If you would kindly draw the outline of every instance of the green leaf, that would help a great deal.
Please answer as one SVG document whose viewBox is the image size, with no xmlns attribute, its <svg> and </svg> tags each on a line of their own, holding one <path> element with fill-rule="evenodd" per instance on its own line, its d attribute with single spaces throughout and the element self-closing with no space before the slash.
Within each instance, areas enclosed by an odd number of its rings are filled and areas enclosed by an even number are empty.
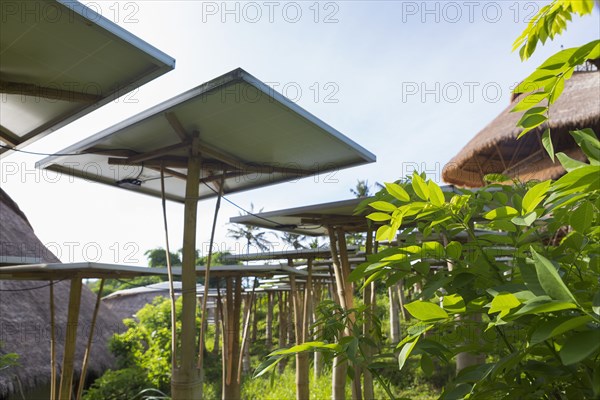
<svg viewBox="0 0 600 400">
<path fill-rule="evenodd" d="M 590 316 L 585 315 L 574 317 L 571 316 L 554 318 L 548 321 L 543 322 L 536 327 L 531 336 L 530 343 L 534 345 L 561 334 L 580 327 L 593 320 Z"/>
<path fill-rule="evenodd" d="M 430 302 L 422 301 L 416 301 L 405 305 L 405 307 L 413 317 L 422 321 L 432 321 L 444 319 L 448 318 L 448 313 L 441 308 L 437 305 Z"/>
<path fill-rule="evenodd" d="M 454 241 L 452 241 L 448 243 L 446 247 L 446 251 L 447 257 L 453 260 L 457 260 L 460 259 L 462 252 L 462 246 L 460 242 Z"/>
<path fill-rule="evenodd" d="M 561 164 L 564 168 L 566 171 L 570 172 L 576 169 L 589 166 L 589 164 L 576 160 L 568 156 L 564 153 L 561 152 L 556 154 L 556 156 Z"/>
<path fill-rule="evenodd" d="M 261 376 L 274 369 L 279 361 L 283 358 L 279 357 L 270 357 L 265 360 L 261 362 L 259 366 L 256 369 L 253 376 L 256 378 Z"/>
<path fill-rule="evenodd" d="M 403 202 L 407 202 L 410 201 L 410 197 L 404 188 L 403 188 L 399 185 L 395 183 L 385 183 L 385 186 L 389 194 L 390 194 L 397 199 Z"/>
<path fill-rule="evenodd" d="M 592 309 L 595 314 L 600 315 L 600 291 L 597 291 L 593 298 L 592 303 Z"/>
<path fill-rule="evenodd" d="M 528 95 L 523 98 L 510 112 L 517 112 L 527 110 L 536 105 L 540 102 L 548 97 L 548 93 L 543 93 L 545 92 L 540 93 L 536 92 Z M 532 84 L 529 88 L 537 90 L 539 88 L 539 84 Z M 547 109 L 547 107 L 538 107 L 544 109 L 539 113 L 544 113 Z"/>
<path fill-rule="evenodd" d="M 523 198 L 522 203 L 522 213 L 525 214 L 532 212 L 541 202 L 543 200 L 551 185 L 551 181 L 549 180 L 540 183 L 530 188 Z"/>
<path fill-rule="evenodd" d="M 391 219 L 391 216 L 388 214 L 380 212 L 376 212 L 368 215 L 365 217 L 373 221 L 380 222 L 386 221 Z"/>
<path fill-rule="evenodd" d="M 458 294 L 452 294 L 450 295 L 445 295 L 443 298 L 443 306 L 446 311 L 453 313 L 462 313 L 466 311 L 466 306 L 463 297 Z"/>
<path fill-rule="evenodd" d="M 594 206 L 588 201 L 581 204 L 570 216 L 570 224 L 577 232 L 584 233 L 592 225 L 594 218 Z"/>
<path fill-rule="evenodd" d="M 509 206 L 504 206 L 490 211 L 483 215 L 484 218 L 490 220 L 494 220 L 500 218 L 506 218 L 513 217 L 519 215 L 518 211 L 514 208 Z"/>
<path fill-rule="evenodd" d="M 576 300 L 561 278 L 553 264 L 546 258 L 539 254 L 532 247 L 530 248 L 534 262 L 538 279 L 545 292 L 553 299 L 576 303 Z"/>
<path fill-rule="evenodd" d="M 435 241 L 427 241 L 422 243 L 422 256 L 431 256 L 438 259 L 445 257 L 445 251 L 443 246 L 439 242 Z"/>
<path fill-rule="evenodd" d="M 507 311 L 511 310 L 511 309 L 519 307 L 522 303 L 511 293 L 501 293 L 494 297 L 491 303 L 491 306 L 489 312 L 490 314 L 498 312 Z"/>
<path fill-rule="evenodd" d="M 553 162 L 555 161 L 555 156 L 554 149 L 551 136 L 551 132 L 549 128 L 547 128 L 544 132 L 541 139 L 542 141 L 543 146 L 549 155 Z"/>
<path fill-rule="evenodd" d="M 586 129 L 571 131 L 570 133 L 583 151 L 587 157 L 591 164 L 599 165 L 600 161 L 600 142 L 592 129 L 586 128 Z"/>
<path fill-rule="evenodd" d="M 420 365 L 422 370 L 424 374 L 428 377 L 432 375 L 434 370 L 434 367 L 432 359 L 426 354 L 422 354 L 421 356 Z"/>
<path fill-rule="evenodd" d="M 430 180 L 428 183 L 429 194 L 430 196 L 430 200 L 433 205 L 438 207 L 442 206 L 445 202 L 445 198 L 443 192 L 439 186 L 434 182 Z"/>
<path fill-rule="evenodd" d="M 592 0 L 573 0 L 575 1 L 570 1 L 570 4 L 574 12 L 575 12 L 582 16 L 584 15 L 592 12 L 594 3 Z"/>
<path fill-rule="evenodd" d="M 368 205 L 379 211 L 390 212 L 394 212 L 398 208 L 394 205 L 388 202 L 384 201 L 375 201 L 371 203 Z"/>
<path fill-rule="evenodd" d="M 407 360 L 418 341 L 420 337 L 420 334 L 414 341 L 406 343 L 402 348 L 402 349 L 399 354 L 398 358 L 399 362 L 399 370 L 402 370 Z"/>
<path fill-rule="evenodd" d="M 425 201 L 429 200 L 429 189 L 427 185 L 423 179 L 418 174 L 414 173 L 412 177 L 412 185 L 413 189 L 418 197 Z"/>
<path fill-rule="evenodd" d="M 422 261 L 420 261 L 411 266 L 413 269 L 422 275 L 427 275 L 429 272 L 431 267 L 429 263 Z"/>
<path fill-rule="evenodd" d="M 391 241 L 390 237 L 391 235 L 392 239 L 395 234 L 390 225 L 383 225 L 377 229 L 376 234 L 376 240 L 379 241 Z"/>
<path fill-rule="evenodd" d="M 545 122 L 549 118 L 547 116 L 540 114 L 533 114 L 531 115 L 524 115 L 522 119 L 518 122 L 518 126 L 523 128 L 523 131 L 518 135 L 518 139 L 519 138 L 529 131 L 539 126 Z"/>
<path fill-rule="evenodd" d="M 513 316 L 518 316 L 535 314 L 552 313 L 554 312 L 572 309 L 576 309 L 578 307 L 573 303 L 567 302 L 555 301 L 549 300 L 551 301 L 543 301 L 529 302 L 516 312 Z"/>
<path fill-rule="evenodd" d="M 537 215 L 536 212 L 531 212 L 523 216 L 517 216 L 511 219 L 511 222 L 516 225 L 523 226 L 531 226 L 536 219 L 537 219 Z"/>
<path fill-rule="evenodd" d="M 567 340 L 559 352 L 560 358 L 564 365 L 572 365 L 584 360 L 595 353 L 600 347 L 600 330 L 592 330 L 574 334 L 569 338 Z"/>
<path fill-rule="evenodd" d="M 485 182 L 490 183 L 502 183 L 506 182 L 511 181 L 511 177 L 501 174 L 485 174 L 483 178 Z"/>
</svg>

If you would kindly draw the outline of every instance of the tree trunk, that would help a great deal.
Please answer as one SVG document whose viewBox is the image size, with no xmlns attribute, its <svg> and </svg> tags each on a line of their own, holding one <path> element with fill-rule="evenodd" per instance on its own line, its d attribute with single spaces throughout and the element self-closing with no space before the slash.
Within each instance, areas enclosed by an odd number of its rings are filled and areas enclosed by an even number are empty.
<svg viewBox="0 0 600 400">
<path fill-rule="evenodd" d="M 395 285 L 388 287 L 389 307 L 390 335 L 390 340 L 393 345 L 399 343 L 400 339 L 399 311 L 398 307 L 397 292 Z"/>
</svg>

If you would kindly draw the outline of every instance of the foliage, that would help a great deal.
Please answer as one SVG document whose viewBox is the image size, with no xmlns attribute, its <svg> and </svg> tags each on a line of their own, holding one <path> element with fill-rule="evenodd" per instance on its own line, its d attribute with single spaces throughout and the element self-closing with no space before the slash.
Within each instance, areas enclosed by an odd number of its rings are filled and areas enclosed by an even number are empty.
<svg viewBox="0 0 600 400">
<path fill-rule="evenodd" d="M 117 291 L 137 287 L 144 286 L 164 281 L 166 278 L 159 276 L 144 276 L 142 277 L 138 277 L 131 279 L 126 280 L 114 279 L 106 279 L 103 287 L 102 296 L 106 296 Z M 99 291 L 100 280 L 95 280 L 88 283 L 88 287 L 95 293 Z"/>
<path fill-rule="evenodd" d="M 103 296 L 107 296 L 117 291 L 153 284 L 168 280 L 167 276 L 143 276 L 127 280 L 111 279 L 106 279 L 104 285 L 102 293 Z M 158 247 L 153 249 L 148 250 L 143 254 L 147 257 L 148 263 L 148 267 L 153 268 L 166 268 L 166 251 L 162 248 Z M 181 261 L 180 256 L 176 253 L 170 253 L 171 265 L 176 266 L 181 266 Z M 100 282 L 100 280 L 95 280 L 88 283 L 88 287 L 95 293 L 98 293 Z"/>
<path fill-rule="evenodd" d="M 571 77 L 577 66 L 582 64 L 588 60 L 594 60 L 600 58 L 600 40 L 596 40 L 578 47 L 565 49 L 551 56 L 530 75 L 526 78 L 515 88 L 514 93 L 521 94 L 526 93 L 512 111 L 525 111 L 517 126 L 523 128 L 519 137 L 536 128 L 549 120 L 549 107 L 560 97 L 565 85 L 565 81 Z M 520 53 L 522 59 L 527 59 L 534 52 L 538 42 L 545 43 L 548 38 L 552 39 L 566 28 L 566 21 L 572 20 L 572 14 L 585 15 L 591 13 L 594 5 L 593 0 L 556 0 L 541 9 L 539 13 L 532 19 L 527 28 L 515 42 L 513 46 L 513 51 L 521 46 Z M 543 134 L 543 144 L 554 161 L 554 153 L 550 137 L 550 128 Z"/>
<path fill-rule="evenodd" d="M 290 249 L 290 247 L 297 250 L 299 249 L 303 249 L 307 247 L 304 243 L 308 237 L 301 235 L 288 232 L 282 232 L 279 236 L 285 246 L 286 249 Z"/>
<path fill-rule="evenodd" d="M 556 0 L 551 3 L 541 8 L 537 14 L 533 17 L 524 31 L 515 41 L 513 45 L 513 51 L 520 48 L 519 52 L 522 60 L 528 59 L 534 52 L 540 41 L 543 45 L 548 39 L 553 40 L 555 36 L 560 34 L 566 29 L 567 21 L 572 21 L 572 14 L 577 14 L 581 16 L 592 13 L 594 5 L 594 0 Z"/>
<path fill-rule="evenodd" d="M 216 252 L 211 255 L 211 266 L 222 265 L 229 265 L 237 263 L 230 261 L 225 261 L 224 258 L 232 254 L 228 251 L 223 252 Z M 208 255 L 206 256 L 197 257 L 196 261 L 196 265 L 202 266 L 207 264 L 208 259 Z"/>
<path fill-rule="evenodd" d="M 371 195 L 370 190 L 370 186 L 368 182 L 368 180 L 357 180 L 357 184 L 356 184 L 355 188 L 351 188 L 350 191 L 354 196 L 358 198 L 367 197 Z"/>
<path fill-rule="evenodd" d="M 407 287 L 417 283 L 422 289 L 418 298 L 405 306 L 414 319 L 394 352 L 380 352 L 367 367 L 380 366 L 385 373 L 395 369 L 405 372 L 417 360 L 424 374 L 432 374 L 437 363 L 450 364 L 458 354 L 468 352 L 488 355 L 484 363 L 464 368 L 445 389 L 442 399 L 480 399 L 513 397 L 523 399 L 554 398 L 600 398 L 600 392 L 600 231 L 599 223 L 600 185 L 600 142 L 591 128 L 570 132 L 588 158 L 589 164 L 570 159 L 564 154 L 555 155 L 568 173 L 557 181 L 531 182 L 505 186 L 494 183 L 509 180 L 502 176 L 486 177 L 493 184 L 478 190 L 446 193 L 435 183 L 416 173 L 406 181 L 389 183 L 366 205 L 371 211 L 367 218 L 379 226 L 375 239 L 390 242 L 400 231 L 399 246 L 383 250 L 351 273 L 351 280 L 364 286 L 375 280 L 391 286 L 402 279 Z M 523 134 L 548 122 L 550 105 L 558 99 L 577 65 L 600 56 L 600 40 L 576 48 L 564 50 L 551 57 L 517 87 L 515 93 L 527 93 L 513 111 L 525 112 L 519 123 Z M 591 12 L 593 1 L 556 0 L 541 10 L 515 44 L 524 60 L 533 53 L 537 44 L 562 33 L 572 14 L 584 15 Z M 257 375 L 270 368 L 282 356 L 304 351 L 319 351 L 356 359 L 367 338 L 355 333 L 350 337 L 337 336 L 337 341 L 313 342 L 271 353 L 258 370 Z M 338 332 L 353 325 L 351 319 L 339 320 L 335 311 L 325 324 Z M 548 128 L 541 139 L 553 160 L 555 156 Z"/>
<path fill-rule="evenodd" d="M 167 266 L 166 253 L 165 249 L 160 247 L 148 250 L 144 254 L 148 260 L 148 266 L 152 268 L 163 268 Z M 181 266 L 181 259 L 179 254 L 175 253 L 170 253 L 169 257 L 170 259 L 170 264 L 173 266 Z"/>
<path fill-rule="evenodd" d="M 151 385 L 144 371 L 138 368 L 133 367 L 114 371 L 109 370 L 104 373 L 103 376 L 96 380 L 88 390 L 83 395 L 83 400 L 129 400 L 142 398 L 137 395 Z"/>
<path fill-rule="evenodd" d="M 129 319 L 124 321 L 128 329 L 124 333 L 115 335 L 109 344 L 111 352 L 116 356 L 118 370 L 130 372 L 113 373 L 104 374 L 94 385 L 95 391 L 99 393 L 107 393 L 111 390 L 110 386 L 116 385 L 115 380 L 123 379 L 119 384 L 126 393 L 139 393 L 141 389 L 153 388 L 169 394 L 170 389 L 171 367 L 171 316 L 170 300 L 163 297 L 156 297 L 152 303 L 145 306 L 136 314 L 139 322 Z M 180 333 L 181 297 L 176 301 L 176 311 L 178 315 L 177 332 Z M 128 384 L 124 374 L 132 374 L 131 385 Z M 133 379 L 138 375 L 143 376 L 144 379 Z"/>
<path fill-rule="evenodd" d="M 268 234 L 260 228 L 255 226 L 239 224 L 231 224 L 235 227 L 228 229 L 227 236 L 231 237 L 237 240 L 245 239 L 247 247 L 247 253 L 249 253 L 252 245 L 260 250 L 265 251 L 269 249 L 271 243 L 265 236 Z M 254 211 L 254 206 L 251 202 L 250 210 L 249 214 L 253 215 L 257 212 Z M 263 211 L 262 207 L 261 209 L 257 211 L 259 213 Z"/>
<path fill-rule="evenodd" d="M 485 398 L 510 393 L 520 398 L 539 398 L 551 393 L 556 398 L 590 398 L 600 395 L 600 388 L 595 380 L 600 368 L 597 359 L 600 350 L 598 302 L 600 298 L 598 279 L 600 255 L 598 219 L 598 202 L 600 195 L 600 144 L 589 131 L 581 135 L 589 146 L 596 149 L 592 165 L 579 166 L 557 181 L 510 186 L 492 185 L 474 192 L 465 191 L 447 197 L 435 183 L 415 174 L 410 185 L 387 184 L 387 201 L 380 200 L 370 204 L 374 211 L 368 218 L 386 223 L 377 230 L 377 240 L 388 240 L 400 229 L 403 246 L 382 252 L 353 272 L 352 279 L 380 280 L 390 285 L 403 278 L 407 284 L 420 283 L 423 287 L 420 299 L 407 305 L 407 309 L 417 321 L 398 346 L 400 370 L 410 356 L 421 355 L 423 371 L 427 370 L 432 358 L 445 363 L 460 352 L 469 351 L 495 355 L 483 365 L 463 370 L 447 390 L 445 398 L 470 394 L 471 398 Z"/>
<path fill-rule="evenodd" d="M 18 359 L 19 361 L 19 355 L 15 353 L 7 353 L 5 354 L 0 354 L 0 371 L 7 369 L 14 366 L 18 366 L 19 364 Z M 2 342 L 0 342 L 0 343 L 0 348 L 4 347 Z"/>
</svg>

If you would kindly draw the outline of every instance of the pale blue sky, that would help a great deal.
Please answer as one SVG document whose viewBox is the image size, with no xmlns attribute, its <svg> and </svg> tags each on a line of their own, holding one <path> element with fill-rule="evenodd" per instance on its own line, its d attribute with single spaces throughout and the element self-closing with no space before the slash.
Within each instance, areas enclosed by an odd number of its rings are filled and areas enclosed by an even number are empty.
<svg viewBox="0 0 600 400">
<path fill-rule="evenodd" d="M 338 172 L 333 178 L 337 182 L 325 182 L 325 177 L 312 178 L 228 196 L 233 201 L 248 209 L 251 202 L 267 211 L 345 199 L 358 179 L 368 179 L 370 183 L 396 180 L 415 166 L 430 171 L 436 181 L 442 168 L 473 136 L 507 106 L 511 87 L 562 46 L 571 47 L 600 38 L 599 12 L 570 24 L 567 33 L 539 50 L 531 60 L 522 64 L 517 54 L 510 52 L 512 43 L 525 26 L 525 19 L 546 2 L 404 2 L 400 1 L 272 2 L 226 2 L 230 14 L 224 14 L 223 2 L 176 1 L 91 2 L 89 3 L 106 17 L 178 60 L 175 70 L 141 88 L 126 101 L 117 100 L 26 148 L 32 151 L 55 152 L 134 114 L 235 68 L 240 67 L 289 96 L 300 105 L 378 156 L 377 163 Z M 53 174 L 34 171 L 33 163 L 42 157 L 17 154 L 2 160 L 1 186 L 14 198 L 28 216 L 39 237 L 65 261 L 94 261 L 145 264 L 144 251 L 163 244 L 160 200 L 105 186 L 63 177 L 55 181 Z M 180 248 L 184 207 L 172 203 L 168 204 L 172 249 Z M 199 203 L 199 246 L 208 240 L 214 205 L 213 200 Z M 226 238 L 226 222 L 239 211 L 224 202 L 217 227 L 217 243 L 233 247 L 231 239 Z"/>
</svg>

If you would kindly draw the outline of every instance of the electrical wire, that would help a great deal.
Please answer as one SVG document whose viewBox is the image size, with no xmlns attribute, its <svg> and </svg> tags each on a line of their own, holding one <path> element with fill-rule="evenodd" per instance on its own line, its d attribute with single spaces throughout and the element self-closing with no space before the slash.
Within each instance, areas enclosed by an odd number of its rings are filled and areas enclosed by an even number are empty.
<svg viewBox="0 0 600 400">
<path fill-rule="evenodd" d="M 107 150 L 105 149 L 100 149 L 96 150 L 88 151 L 84 153 L 49 153 L 29 151 L 16 148 L 0 144 L 0 148 L 4 148 L 4 149 L 16 152 L 27 154 L 45 156 L 79 156 L 96 153 L 101 153 Z M 123 149 L 110 149 L 117 151 L 130 151 L 130 149 L 121 148 Z"/>
<path fill-rule="evenodd" d="M 34 287 L 25 288 L 17 289 L 0 289 L 0 292 L 19 292 L 24 291 L 35 290 L 50 286 L 54 283 L 58 283 L 67 280 L 67 277 L 63 279 L 54 281 L 50 281 L 49 283 L 42 285 Z"/>
<path fill-rule="evenodd" d="M 267 222 L 276 226 L 282 225 L 280 223 L 261 216 L 249 211 L 241 206 L 230 200 L 226 197 L 222 195 L 222 199 L 229 203 L 235 207 L 249 215 Z M 323 227 L 323 225 L 319 225 L 311 226 L 304 225 L 295 225 L 296 228 L 313 229 L 317 229 Z M 219 192 L 217 191 L 205 182 L 202 183 L 215 194 L 219 195 Z"/>
<path fill-rule="evenodd" d="M 50 153 L 36 152 L 18 149 L 0 144 L 0 147 L 8 150 L 27 154 L 45 156 L 78 156 L 102 152 L 106 149 L 99 149 L 95 151 L 89 151 L 85 153 Z M 225 197 L 223 195 L 223 199 L 235 207 L 249 215 L 279 227 L 279 223 L 251 212 Z M 312 226 L 300 225 L 296 225 L 297 228 L 312 229 L 320 229 L 323 225 Z M 202 183 L 213 192 L 218 195 L 220 193 L 205 182 Z M 159 177 L 153 177 L 141 181 L 144 182 L 161 179 Z M 144 167 L 143 162 L 138 176 L 134 179 L 139 179 L 143 171 Z M 126 151 L 131 149 L 113 149 L 111 150 Z"/>
</svg>

